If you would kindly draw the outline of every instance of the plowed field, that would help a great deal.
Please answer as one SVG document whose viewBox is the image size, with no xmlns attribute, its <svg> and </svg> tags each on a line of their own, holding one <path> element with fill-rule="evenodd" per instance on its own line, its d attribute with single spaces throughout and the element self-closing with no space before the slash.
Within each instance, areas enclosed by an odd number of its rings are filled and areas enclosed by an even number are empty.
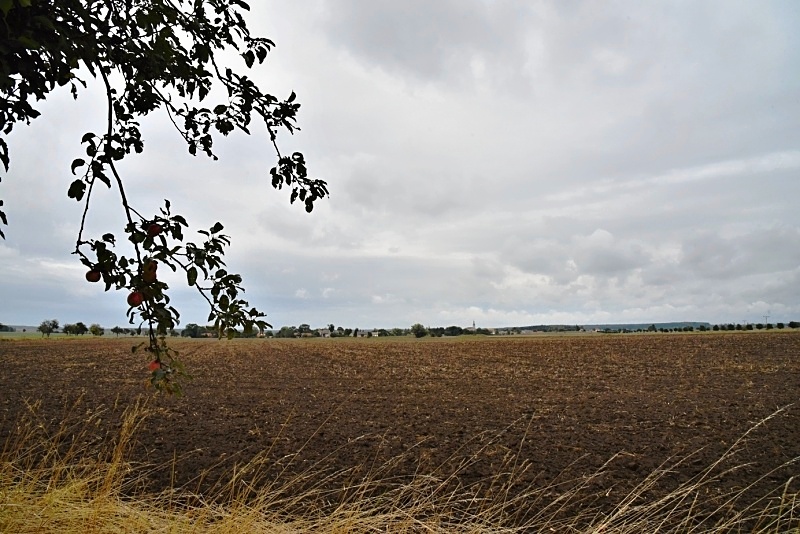
<svg viewBox="0 0 800 534">
<path fill-rule="evenodd" d="M 431 472 L 455 485 L 486 489 L 510 471 L 515 481 L 502 490 L 512 494 L 534 486 L 550 486 L 552 494 L 599 472 L 610 459 L 602 474 L 590 480 L 591 491 L 612 506 L 662 465 L 691 455 L 664 475 L 642 498 L 670 491 L 714 463 L 752 426 L 785 406 L 789 406 L 740 441 L 728 467 L 740 466 L 717 481 L 712 491 L 725 492 L 744 488 L 762 478 L 755 488 L 779 486 L 800 472 L 797 465 L 779 467 L 800 455 L 800 336 L 797 332 L 732 334 L 575 335 L 558 337 L 422 339 L 174 341 L 194 379 L 186 385 L 184 398 L 154 396 L 142 387 L 147 377 L 143 356 L 130 354 L 131 339 L 86 339 L 0 342 L 0 444 L 14 432 L 14 423 L 31 402 L 42 402 L 37 411 L 44 425 L 105 407 L 113 413 L 145 393 L 152 413 L 140 429 L 130 460 L 166 468 L 150 470 L 144 479 L 152 491 L 186 484 L 194 491 L 208 491 L 237 464 L 266 453 L 261 484 L 305 473 L 296 486 L 342 485 L 342 479 L 324 477 L 345 469 L 350 480 L 368 473 L 392 480 Z M 111 415 L 95 430 L 99 441 L 114 433 Z M 82 394 L 79 406 L 66 415 L 67 408 Z"/>
</svg>

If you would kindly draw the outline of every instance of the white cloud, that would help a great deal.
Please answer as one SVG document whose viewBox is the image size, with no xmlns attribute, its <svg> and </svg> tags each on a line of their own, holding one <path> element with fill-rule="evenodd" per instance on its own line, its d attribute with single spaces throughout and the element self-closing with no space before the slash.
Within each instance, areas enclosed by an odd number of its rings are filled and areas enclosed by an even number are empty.
<svg viewBox="0 0 800 534">
<path fill-rule="evenodd" d="M 308 291 L 304 288 L 300 288 L 295 291 L 295 296 L 296 298 L 306 300 L 310 298 L 310 295 Z"/>
</svg>

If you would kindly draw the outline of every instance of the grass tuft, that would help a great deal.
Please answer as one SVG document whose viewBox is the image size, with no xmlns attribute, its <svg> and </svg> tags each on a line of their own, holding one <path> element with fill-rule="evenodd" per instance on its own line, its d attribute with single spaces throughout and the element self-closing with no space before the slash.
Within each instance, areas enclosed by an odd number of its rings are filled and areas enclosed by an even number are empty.
<svg viewBox="0 0 800 534">
<path fill-rule="evenodd" d="M 532 467 L 515 451 L 507 451 L 494 475 L 476 483 L 462 484 L 458 475 L 498 443 L 489 436 L 475 436 L 475 441 L 484 444 L 478 452 L 461 457 L 458 452 L 439 466 L 400 478 L 390 475 L 403 457 L 372 463 L 363 471 L 355 469 L 326 472 L 323 462 L 294 474 L 286 470 L 277 478 L 266 479 L 266 467 L 272 465 L 269 450 L 236 468 L 211 491 L 204 494 L 182 487 L 154 494 L 143 489 L 149 467 L 128 461 L 138 427 L 147 419 L 147 400 L 141 400 L 124 410 L 112 434 L 98 435 L 99 421 L 112 413 L 109 409 L 82 414 L 80 399 L 67 408 L 56 431 L 49 432 L 44 422 L 37 419 L 37 404 L 29 405 L 28 415 L 18 423 L 0 452 L 0 532 L 31 533 L 107 533 L 130 532 L 197 533 L 291 533 L 320 532 L 343 533 L 400 532 L 512 533 L 519 532 L 638 533 L 646 532 L 703 533 L 755 532 L 760 533 L 797 532 L 800 527 L 800 505 L 794 476 L 775 488 L 763 489 L 776 471 L 797 464 L 797 457 L 773 471 L 760 474 L 748 486 L 724 494 L 715 483 L 731 472 L 748 466 L 736 459 L 748 437 L 780 411 L 757 423 L 718 459 L 694 477 L 663 495 L 654 490 L 668 474 L 679 470 L 692 456 L 667 462 L 641 480 L 634 489 L 607 511 L 607 493 L 597 489 L 604 473 L 613 467 L 615 457 L 590 476 L 528 486 L 519 492 L 520 477 Z"/>
</svg>

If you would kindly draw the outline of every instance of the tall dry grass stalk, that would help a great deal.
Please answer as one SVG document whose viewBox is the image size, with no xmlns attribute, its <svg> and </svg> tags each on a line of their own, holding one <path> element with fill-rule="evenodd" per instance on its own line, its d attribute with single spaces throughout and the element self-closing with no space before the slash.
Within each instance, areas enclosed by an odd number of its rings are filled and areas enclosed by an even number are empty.
<svg viewBox="0 0 800 534">
<path fill-rule="evenodd" d="M 362 472 L 357 469 L 327 472 L 323 462 L 291 475 L 287 469 L 278 478 L 268 479 L 265 474 L 272 461 L 269 450 L 233 470 L 212 492 L 198 493 L 183 487 L 156 494 L 146 492 L 142 479 L 151 467 L 131 464 L 128 459 L 137 429 L 147 417 L 146 401 L 139 401 L 124 411 L 113 435 L 98 435 L 99 421 L 110 414 L 108 410 L 82 414 L 80 401 L 69 408 L 56 432 L 49 432 L 37 416 L 37 405 L 29 406 L 29 416 L 19 422 L 0 453 L 0 533 L 91 533 L 144 532 L 186 533 L 385 532 L 452 532 L 475 533 L 525 532 L 630 533 L 655 532 L 718 533 L 739 532 L 782 533 L 800 531 L 800 502 L 792 477 L 778 488 L 768 488 L 757 499 L 743 497 L 772 474 L 764 473 L 745 488 L 725 495 L 716 490 L 715 481 L 746 464 L 731 462 L 751 432 L 768 422 L 772 415 L 751 428 L 725 454 L 698 475 L 664 495 L 653 498 L 650 493 L 666 474 L 679 469 L 688 458 L 668 463 L 648 475 L 609 512 L 603 512 L 595 483 L 610 467 L 613 459 L 592 476 L 519 489 L 521 475 L 532 467 L 515 451 L 507 451 L 495 475 L 476 484 L 462 485 L 458 476 L 496 443 L 482 435 L 480 451 L 461 457 L 458 452 L 437 468 L 403 477 L 391 476 L 403 456 L 373 463 Z M 780 467 L 797 464 L 797 458 Z"/>
</svg>

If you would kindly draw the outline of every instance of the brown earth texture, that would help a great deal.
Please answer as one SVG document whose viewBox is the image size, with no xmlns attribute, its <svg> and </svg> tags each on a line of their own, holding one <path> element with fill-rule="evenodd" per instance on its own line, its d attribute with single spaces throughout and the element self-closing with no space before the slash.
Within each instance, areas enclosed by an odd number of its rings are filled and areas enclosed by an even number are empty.
<svg viewBox="0 0 800 534">
<path fill-rule="evenodd" d="M 582 494 L 559 508 L 562 514 L 574 508 L 615 509 L 635 490 L 635 503 L 656 499 L 686 484 L 711 481 L 698 487 L 710 515 L 726 506 L 730 495 L 738 495 L 735 506 L 800 490 L 798 460 L 800 451 L 800 332 L 529 336 L 502 338 L 464 337 L 448 339 L 172 340 L 192 377 L 180 398 L 155 394 L 145 387 L 148 375 L 144 355 L 130 353 L 134 339 L 86 338 L 0 341 L 0 444 L 13 440 L 17 422 L 32 410 L 44 429 L 106 411 L 80 439 L 101 442 L 113 439 L 121 410 L 144 395 L 149 414 L 137 432 L 128 460 L 141 467 L 136 483 L 147 492 L 179 487 L 200 495 L 213 495 L 237 470 L 249 492 L 267 486 L 285 494 L 315 491 L 328 503 L 366 477 L 377 482 L 369 490 L 376 493 L 428 475 L 439 490 L 469 492 L 478 498 L 511 500 L 520 521 L 578 487 Z M 259 466 L 241 467 L 256 457 Z"/>
</svg>

